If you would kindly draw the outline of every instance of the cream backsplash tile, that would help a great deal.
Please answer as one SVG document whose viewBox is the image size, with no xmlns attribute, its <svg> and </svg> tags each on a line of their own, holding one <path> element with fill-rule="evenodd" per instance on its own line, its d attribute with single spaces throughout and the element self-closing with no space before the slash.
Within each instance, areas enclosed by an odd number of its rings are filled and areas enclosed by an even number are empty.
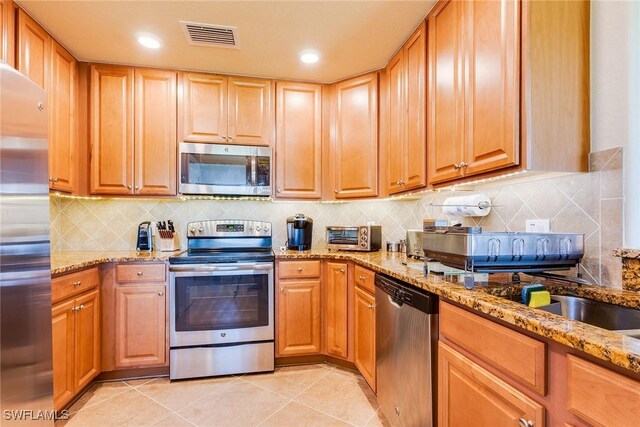
<svg viewBox="0 0 640 427">
<path fill-rule="evenodd" d="M 86 199 L 51 196 L 50 203 L 52 249 L 56 251 L 87 250 L 130 250 L 135 248 L 137 227 L 140 222 L 173 219 L 182 244 L 185 248 L 187 223 L 191 221 L 226 218 L 270 221 L 273 225 L 273 247 L 283 246 L 286 241 L 286 217 L 302 212 L 314 220 L 313 246 L 321 248 L 326 246 L 324 232 L 326 226 L 362 224 L 371 221 L 382 226 L 383 241 L 403 239 L 408 228 L 421 228 L 423 218 L 443 218 L 441 205 L 450 192 L 427 192 L 418 199 L 353 201 L 340 203 L 324 203 L 300 201 L 183 200 L 179 199 Z M 620 261 L 610 256 L 611 248 L 621 247 L 623 200 L 618 189 L 622 187 L 622 150 L 618 148 L 591 154 L 591 172 L 523 183 L 503 184 L 482 188 L 496 206 L 486 218 L 449 218 L 467 225 L 478 225 L 489 231 L 524 231 L 525 219 L 550 219 L 551 231 L 585 233 L 585 249 L 584 268 L 587 276 L 596 282 L 611 287 L 620 287 Z"/>
</svg>

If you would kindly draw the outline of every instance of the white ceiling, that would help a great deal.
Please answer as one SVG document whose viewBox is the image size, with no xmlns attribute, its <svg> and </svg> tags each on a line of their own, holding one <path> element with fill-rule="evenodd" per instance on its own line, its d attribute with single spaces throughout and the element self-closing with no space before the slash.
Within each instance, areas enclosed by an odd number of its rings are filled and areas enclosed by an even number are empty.
<svg viewBox="0 0 640 427">
<path fill-rule="evenodd" d="M 434 5 L 435 0 L 383 1 L 356 0 L 350 1 L 221 1 L 163 0 L 147 1 L 129 0 L 115 1 L 93 0 L 18 0 L 19 4 L 80 60 L 158 67 L 324 82 L 332 82 L 371 70 L 382 68 Z M 179 24 L 180 20 L 237 27 L 240 49 L 198 47 L 189 45 Z M 157 50 L 145 49 L 136 42 L 136 34 L 140 32 L 152 33 L 162 41 L 163 46 Z M 315 49 L 321 53 L 320 62 L 311 65 L 302 64 L 297 57 L 302 49 Z"/>
</svg>

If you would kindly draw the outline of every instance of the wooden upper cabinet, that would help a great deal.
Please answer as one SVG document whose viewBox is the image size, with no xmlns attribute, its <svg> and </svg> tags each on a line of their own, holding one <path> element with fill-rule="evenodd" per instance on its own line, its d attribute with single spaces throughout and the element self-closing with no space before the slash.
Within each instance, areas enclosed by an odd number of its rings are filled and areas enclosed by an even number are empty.
<svg viewBox="0 0 640 427">
<path fill-rule="evenodd" d="M 177 73 L 170 71 L 143 69 L 135 69 L 135 76 L 135 168 L 135 193 L 142 195 L 176 195 L 176 157 L 177 145 L 176 120 L 177 99 L 176 95 L 177 85 Z"/>
<path fill-rule="evenodd" d="M 531 421 L 533 426 L 544 427 L 545 421 L 544 410 L 542 406 L 487 371 L 480 366 L 440 341 L 438 357 L 438 408 L 439 426 L 443 427 L 454 426 L 511 426 L 524 425 Z"/>
<path fill-rule="evenodd" d="M 18 70 L 42 88 L 48 90 L 48 82 L 51 41 L 50 35 L 26 13 L 22 9 L 18 8 L 17 37 Z"/>
<path fill-rule="evenodd" d="M 424 21 L 412 35 L 403 47 L 405 64 L 406 76 L 405 82 L 406 86 L 405 97 L 406 130 L 405 143 L 403 189 L 408 190 L 423 187 L 427 185 L 427 166 L 426 111 L 427 95 L 426 88 L 427 80 L 426 67 L 426 56 L 427 42 L 426 25 Z"/>
<path fill-rule="evenodd" d="M 269 146 L 271 138 L 272 103 L 271 98 L 271 81 L 266 80 L 236 77 L 228 77 L 228 143 L 247 145 L 256 145 Z"/>
<path fill-rule="evenodd" d="M 325 280 L 325 328 L 326 348 L 327 354 L 343 358 L 348 358 L 348 286 L 347 273 L 348 267 L 346 263 L 327 262 L 324 278 Z"/>
<path fill-rule="evenodd" d="M 12 0 L 0 0 L 0 61 L 2 61 L 15 68 L 15 7 Z"/>
<path fill-rule="evenodd" d="M 387 88 L 388 93 L 387 98 L 388 105 L 387 136 L 387 150 L 386 154 L 387 168 L 387 179 L 386 183 L 388 193 L 394 193 L 403 191 L 402 182 L 404 177 L 405 149 L 404 139 L 405 135 L 405 84 L 405 72 L 404 51 L 402 48 L 390 62 L 386 68 Z"/>
<path fill-rule="evenodd" d="M 375 197 L 378 193 L 378 79 L 377 72 L 368 74 L 337 83 L 334 88 L 332 107 L 334 132 L 330 152 L 333 183 L 335 198 L 342 198 Z"/>
<path fill-rule="evenodd" d="M 391 194 L 427 186 L 427 171 L 426 110 L 426 24 L 423 22 L 387 66 L 386 73 L 387 77 L 388 121 L 387 126 L 388 130 L 386 150 L 387 172 L 386 190 Z"/>
<path fill-rule="evenodd" d="M 227 134 L 227 77 L 207 74 L 183 73 L 182 78 L 182 92 L 181 115 L 182 128 L 181 133 L 181 141 L 194 142 L 226 143 Z"/>
<path fill-rule="evenodd" d="M 519 159 L 518 119 L 519 108 L 520 18 L 519 1 L 510 0 L 486 1 L 462 2 L 464 15 L 468 22 L 470 38 L 465 42 L 468 78 L 465 93 L 467 120 L 464 175 L 470 175 L 516 165 Z"/>
<path fill-rule="evenodd" d="M 462 173 L 459 165 L 464 159 L 464 106 L 463 45 L 462 2 L 449 0 L 438 3 L 428 18 L 429 113 L 428 120 L 428 174 L 430 183 L 437 183 L 461 177 Z"/>
<path fill-rule="evenodd" d="M 132 194 L 133 172 L 134 167 L 133 152 L 134 135 L 133 102 L 133 95 L 134 73 L 132 68 L 127 67 L 100 65 L 92 65 L 91 70 L 91 114 L 90 133 L 91 147 L 90 170 L 91 175 L 90 184 L 90 190 L 92 194 L 109 194 L 113 195 Z"/>
<path fill-rule="evenodd" d="M 276 197 L 283 198 L 316 199 L 321 198 L 321 189 L 322 117 L 321 103 L 322 85 L 316 84 L 285 82 L 276 82 L 276 144 L 275 148 L 276 176 Z"/>
<path fill-rule="evenodd" d="M 52 190 L 62 191 L 72 193 L 75 189 L 76 175 L 77 171 L 73 164 L 77 161 L 76 147 L 77 143 L 76 130 L 76 82 L 77 66 L 75 58 L 59 44 L 53 40 L 51 51 L 51 77 L 49 95 L 49 183 Z"/>
<path fill-rule="evenodd" d="M 182 73 L 181 129 L 181 141 L 192 142 L 221 143 L 270 146 L 272 127 L 272 108 L 271 81 L 267 80 L 239 77 L 221 76 L 208 74 Z"/>
</svg>

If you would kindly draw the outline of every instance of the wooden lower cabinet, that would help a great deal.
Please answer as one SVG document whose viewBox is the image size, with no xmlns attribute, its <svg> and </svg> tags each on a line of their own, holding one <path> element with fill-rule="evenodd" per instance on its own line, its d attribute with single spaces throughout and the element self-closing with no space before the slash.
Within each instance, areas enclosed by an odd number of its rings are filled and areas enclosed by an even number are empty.
<svg viewBox="0 0 640 427">
<path fill-rule="evenodd" d="M 538 427 L 544 426 L 545 422 L 544 408 L 540 405 L 449 346 L 440 341 L 439 345 L 438 368 L 438 406 L 439 426 L 476 426 L 509 427 L 528 424 Z"/>
<path fill-rule="evenodd" d="M 355 290 L 355 307 L 354 311 L 355 349 L 354 361 L 356 366 L 374 392 L 376 391 L 376 327 L 375 296 L 356 285 Z"/>
<path fill-rule="evenodd" d="M 114 290 L 115 300 L 115 368 L 140 367 L 162 365 L 166 364 L 166 284 L 146 284 L 144 285 L 117 285 Z"/>
<path fill-rule="evenodd" d="M 99 292 L 97 289 L 90 292 L 54 305 L 52 309 L 53 382 L 54 390 L 54 409 L 60 410 L 80 391 L 96 377 L 100 371 L 100 313 Z"/>
<path fill-rule="evenodd" d="M 347 263 L 327 262 L 326 266 L 324 279 L 325 285 L 325 308 L 324 306 L 325 323 L 326 351 L 328 355 L 344 358 L 348 358 L 348 286 L 347 273 L 348 267 Z"/>
<path fill-rule="evenodd" d="M 276 352 L 278 356 L 286 356 L 319 354 L 321 350 L 321 282 L 319 278 L 315 280 L 279 280 L 278 285 L 278 295 L 276 303 L 277 319 Z"/>
</svg>

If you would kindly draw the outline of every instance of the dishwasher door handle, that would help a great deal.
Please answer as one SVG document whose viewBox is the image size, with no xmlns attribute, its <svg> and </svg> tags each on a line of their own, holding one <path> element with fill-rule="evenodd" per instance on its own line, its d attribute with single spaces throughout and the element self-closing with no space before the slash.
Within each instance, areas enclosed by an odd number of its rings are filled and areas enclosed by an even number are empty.
<svg viewBox="0 0 640 427">
<path fill-rule="evenodd" d="M 391 305 L 398 309 L 400 309 L 403 307 L 395 301 L 393 299 L 390 295 L 386 295 L 388 296 L 388 300 Z"/>
</svg>

